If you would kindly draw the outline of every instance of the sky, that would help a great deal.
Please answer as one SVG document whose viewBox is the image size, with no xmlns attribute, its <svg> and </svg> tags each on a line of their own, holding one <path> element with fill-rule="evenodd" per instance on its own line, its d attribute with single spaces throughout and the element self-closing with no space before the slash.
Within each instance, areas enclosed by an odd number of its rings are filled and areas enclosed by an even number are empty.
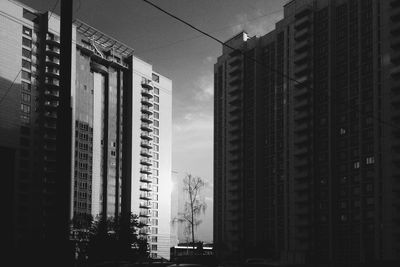
<svg viewBox="0 0 400 267">
<path fill-rule="evenodd" d="M 182 179 L 187 172 L 201 177 L 208 183 L 203 193 L 208 207 L 199 230 L 199 238 L 208 241 L 212 241 L 212 212 L 213 152 L 213 66 L 222 51 L 222 45 L 168 16 L 141 0 L 74 0 L 74 17 L 83 21 L 133 48 L 136 56 L 153 65 L 155 71 L 171 79 L 173 83 L 172 169 L 177 172 Z M 282 18 L 283 6 L 287 1 L 281 0 L 150 0 L 155 4 L 224 42 L 244 29 L 251 36 L 265 34 L 274 28 L 274 24 Z M 40 11 L 52 10 L 58 0 L 21 0 L 19 1 Z M 59 3 L 54 13 L 59 14 Z"/>
</svg>

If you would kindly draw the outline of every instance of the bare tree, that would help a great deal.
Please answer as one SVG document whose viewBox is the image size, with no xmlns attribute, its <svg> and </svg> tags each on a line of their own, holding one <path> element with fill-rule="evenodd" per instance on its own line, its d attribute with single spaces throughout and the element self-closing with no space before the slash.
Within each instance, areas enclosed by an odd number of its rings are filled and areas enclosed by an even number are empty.
<svg viewBox="0 0 400 267">
<path fill-rule="evenodd" d="M 193 249 L 195 249 L 195 230 L 202 222 L 199 218 L 200 214 L 205 212 L 207 206 L 205 202 L 201 196 L 201 190 L 205 187 L 205 182 L 199 177 L 193 175 L 187 173 L 183 181 L 183 190 L 187 195 L 187 200 L 185 203 L 184 212 L 179 214 L 179 217 L 173 220 L 186 224 L 186 231 L 191 234 Z"/>
</svg>

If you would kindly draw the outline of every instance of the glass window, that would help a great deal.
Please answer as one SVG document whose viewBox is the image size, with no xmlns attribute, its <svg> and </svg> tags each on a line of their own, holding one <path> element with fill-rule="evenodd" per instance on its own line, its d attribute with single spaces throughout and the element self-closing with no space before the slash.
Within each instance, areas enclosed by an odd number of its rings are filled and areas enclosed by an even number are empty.
<svg viewBox="0 0 400 267">
<path fill-rule="evenodd" d="M 24 113 L 29 114 L 30 112 L 30 106 L 25 104 L 21 104 L 21 111 Z"/>
<path fill-rule="evenodd" d="M 155 87 L 154 90 L 154 94 L 160 95 L 159 94 L 159 89 Z"/>
<path fill-rule="evenodd" d="M 23 56 L 27 58 L 31 58 L 31 51 L 27 49 L 23 48 L 22 49 L 22 56 Z"/>
<path fill-rule="evenodd" d="M 28 47 L 31 48 L 32 42 L 31 40 L 25 37 L 23 37 L 22 42 L 23 45 Z"/>
<path fill-rule="evenodd" d="M 29 28 L 25 26 L 24 25 L 22 30 L 23 34 L 24 34 L 28 36 L 32 36 L 32 29 Z"/>
<path fill-rule="evenodd" d="M 153 73 L 152 76 L 152 80 L 158 83 L 159 81 L 159 76 Z"/>
<path fill-rule="evenodd" d="M 22 59 L 22 67 L 27 69 L 31 70 L 31 62 L 28 61 L 24 59 Z"/>
<path fill-rule="evenodd" d="M 22 90 L 27 91 L 29 91 L 30 93 L 31 89 L 31 84 L 30 84 L 26 82 L 22 81 L 21 84 L 21 86 Z"/>
<path fill-rule="evenodd" d="M 28 80 L 32 79 L 31 78 L 31 74 L 29 72 L 23 71 L 21 73 L 21 78 Z"/>
<path fill-rule="evenodd" d="M 154 117 L 155 119 L 159 119 L 159 113 L 158 112 L 154 112 Z"/>
<path fill-rule="evenodd" d="M 23 102 L 25 102 L 30 103 L 31 99 L 31 96 L 29 95 L 30 94 L 22 93 L 21 98 Z"/>
<path fill-rule="evenodd" d="M 155 127 L 159 127 L 159 121 L 158 120 L 154 120 L 154 125 Z"/>
<path fill-rule="evenodd" d="M 154 110 L 159 111 L 159 105 L 158 104 L 154 104 Z"/>
<path fill-rule="evenodd" d="M 159 103 L 159 97 L 158 96 L 154 96 L 154 101 L 157 103 Z"/>
</svg>

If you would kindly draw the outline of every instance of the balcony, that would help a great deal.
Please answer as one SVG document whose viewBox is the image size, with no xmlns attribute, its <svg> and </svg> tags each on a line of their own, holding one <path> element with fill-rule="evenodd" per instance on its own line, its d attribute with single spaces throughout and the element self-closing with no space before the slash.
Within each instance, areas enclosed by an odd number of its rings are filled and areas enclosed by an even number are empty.
<svg viewBox="0 0 400 267">
<path fill-rule="evenodd" d="M 152 173 L 151 168 L 147 167 L 141 167 L 140 170 L 141 173 L 147 174 L 151 174 Z"/>
<path fill-rule="evenodd" d="M 56 135 L 45 134 L 44 137 L 45 140 L 51 141 L 55 141 L 56 139 Z"/>
<path fill-rule="evenodd" d="M 55 91 L 45 90 L 44 95 L 49 98 L 57 99 L 59 96 L 59 91 L 57 90 Z"/>
<path fill-rule="evenodd" d="M 140 217 L 150 217 L 151 216 L 151 212 L 149 211 L 144 212 L 146 211 L 140 211 L 139 214 Z"/>
<path fill-rule="evenodd" d="M 295 30 L 301 30 L 305 28 L 305 27 L 309 27 L 311 24 L 311 20 L 310 16 L 305 16 L 295 21 L 295 25 L 294 26 Z"/>
<path fill-rule="evenodd" d="M 229 62 L 229 64 L 231 67 L 240 65 L 242 61 L 241 57 L 234 57 L 236 58 L 232 59 L 233 60 Z"/>
<path fill-rule="evenodd" d="M 144 105 L 142 106 L 141 107 L 141 111 L 146 114 L 152 115 L 153 113 L 153 109 L 151 107 Z"/>
<path fill-rule="evenodd" d="M 151 100 L 152 99 L 148 97 L 144 97 L 144 95 L 141 99 L 141 103 L 147 106 L 153 106 L 153 104 Z"/>
<path fill-rule="evenodd" d="M 309 62 L 309 57 L 308 53 L 303 53 L 301 54 L 295 54 L 294 57 L 294 64 L 298 65 L 302 65 Z"/>
<path fill-rule="evenodd" d="M 60 44 L 60 38 L 58 36 L 54 36 L 47 34 L 46 37 L 46 42 L 49 44 L 59 46 Z"/>
<path fill-rule="evenodd" d="M 60 54 L 60 48 L 56 47 L 51 47 L 48 45 L 46 45 L 46 54 L 49 54 L 55 56 L 59 56 Z"/>
<path fill-rule="evenodd" d="M 148 97 L 151 98 L 154 96 L 150 93 L 149 89 L 145 88 L 142 88 L 141 92 L 144 97 Z"/>
<path fill-rule="evenodd" d="M 294 49 L 296 53 L 300 54 L 305 52 L 308 51 L 311 45 L 311 44 L 309 40 L 306 40 L 299 42 L 295 44 L 295 49 Z"/>
<path fill-rule="evenodd" d="M 152 132 L 153 131 L 151 125 L 148 123 L 142 122 L 141 125 L 141 129 L 148 132 Z"/>
<path fill-rule="evenodd" d="M 231 68 L 230 72 L 229 70 L 229 75 L 232 76 L 236 76 L 241 74 L 242 72 L 241 68 L 237 66 L 238 67 Z"/>
<path fill-rule="evenodd" d="M 139 206 L 140 208 L 149 209 L 151 208 L 151 203 L 148 201 L 144 201 L 140 202 Z"/>
<path fill-rule="evenodd" d="M 140 235 L 150 235 L 151 233 L 150 229 L 140 229 L 139 232 Z"/>
<path fill-rule="evenodd" d="M 141 132 L 141 138 L 144 139 L 149 140 L 153 140 L 152 135 L 148 132 Z"/>
<path fill-rule="evenodd" d="M 141 193 L 140 194 L 140 199 L 147 200 L 151 200 L 152 198 L 152 197 L 151 193 L 147 192 L 143 192 Z"/>
<path fill-rule="evenodd" d="M 44 104 L 45 107 L 51 109 L 56 109 L 58 106 L 58 101 L 45 101 Z"/>
<path fill-rule="evenodd" d="M 57 146 L 53 145 L 46 144 L 43 146 L 44 150 L 51 152 L 55 152 L 56 151 L 56 147 Z"/>
<path fill-rule="evenodd" d="M 141 175 L 140 178 L 140 182 L 149 183 L 153 182 L 152 181 L 152 180 L 151 176 L 147 175 Z"/>
<path fill-rule="evenodd" d="M 140 155 L 141 154 L 143 156 L 148 157 L 152 157 L 152 154 L 150 150 L 148 149 L 141 149 Z"/>
<path fill-rule="evenodd" d="M 308 28 L 304 28 L 304 29 L 295 32 L 294 39 L 297 41 L 302 41 L 306 39 L 310 36 L 310 30 Z"/>
<path fill-rule="evenodd" d="M 146 158 L 142 158 L 141 157 L 140 162 L 142 165 L 151 166 L 152 165 L 152 161 L 150 159 Z"/>
<path fill-rule="evenodd" d="M 153 116 L 152 116 L 148 114 L 142 114 L 141 116 L 141 120 L 145 122 L 152 123 L 153 123 Z"/>
<path fill-rule="evenodd" d="M 301 67 L 297 67 L 294 72 L 295 76 L 298 78 L 302 76 L 305 76 L 309 74 L 311 70 L 311 67 L 307 64 L 302 65 Z"/>
<path fill-rule="evenodd" d="M 241 83 L 241 78 L 240 76 L 236 76 L 229 81 L 229 85 L 232 86 L 240 85 Z"/>
<path fill-rule="evenodd" d="M 57 124 L 55 123 L 51 123 L 45 122 L 44 124 L 44 128 L 55 130 L 56 130 L 57 126 Z"/>
<path fill-rule="evenodd" d="M 309 96 L 309 89 L 306 87 L 301 87 L 303 88 L 299 88 L 293 91 L 295 92 L 293 94 L 295 99 L 296 98 L 298 100 L 304 99 L 304 98 Z"/>
<path fill-rule="evenodd" d="M 54 68 L 52 68 L 46 67 L 45 74 L 48 76 L 53 77 L 59 79 L 60 74 L 58 69 Z"/>
<path fill-rule="evenodd" d="M 141 85 L 142 87 L 147 89 L 149 90 L 153 90 L 153 87 L 148 80 L 146 81 L 142 81 Z"/>
<path fill-rule="evenodd" d="M 60 64 L 60 60 L 58 58 L 52 57 L 53 58 L 46 56 L 45 61 L 47 65 L 51 65 L 56 66 L 58 67 Z"/>
<path fill-rule="evenodd" d="M 150 142 L 146 140 L 142 140 L 141 143 L 141 145 L 142 147 L 151 149 L 152 147 L 152 143 L 150 143 Z"/>
<path fill-rule="evenodd" d="M 144 185 L 140 185 L 140 190 L 142 191 L 146 191 L 147 192 L 152 191 L 152 187 L 148 184 Z"/>
</svg>

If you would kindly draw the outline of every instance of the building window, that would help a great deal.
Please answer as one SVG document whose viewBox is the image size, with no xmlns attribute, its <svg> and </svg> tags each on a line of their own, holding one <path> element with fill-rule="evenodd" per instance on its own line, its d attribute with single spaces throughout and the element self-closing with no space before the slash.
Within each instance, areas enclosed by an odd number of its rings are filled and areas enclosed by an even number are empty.
<svg viewBox="0 0 400 267">
<path fill-rule="evenodd" d="M 30 92 L 31 90 L 31 84 L 30 84 L 26 82 L 22 81 L 21 84 L 21 88 L 22 90 Z"/>
<path fill-rule="evenodd" d="M 158 104 L 154 104 L 154 110 L 159 111 L 159 105 Z"/>
<path fill-rule="evenodd" d="M 159 89 L 155 87 L 154 90 L 154 94 L 159 95 Z"/>
<path fill-rule="evenodd" d="M 31 74 L 29 72 L 23 71 L 21 73 L 21 78 L 26 80 L 30 80 L 31 78 Z"/>
<path fill-rule="evenodd" d="M 154 210 L 152 212 L 152 217 L 158 217 L 158 211 Z"/>
<path fill-rule="evenodd" d="M 28 61 L 24 59 L 22 59 L 22 67 L 27 69 L 31 70 L 31 62 Z"/>
<path fill-rule="evenodd" d="M 359 169 L 360 168 L 360 164 L 358 161 L 353 163 L 353 168 L 355 169 Z"/>
<path fill-rule="evenodd" d="M 159 83 L 159 76 L 153 73 L 152 76 L 152 80 L 158 83 Z"/>
<path fill-rule="evenodd" d="M 154 96 L 154 101 L 157 103 L 159 103 L 159 97 L 158 96 Z"/>
<path fill-rule="evenodd" d="M 22 56 L 30 59 L 31 57 L 31 51 L 27 49 L 23 48 L 22 49 Z"/>
<path fill-rule="evenodd" d="M 374 164 L 375 160 L 374 162 L 374 157 L 373 156 L 371 157 L 367 157 L 366 159 L 366 163 L 367 165 Z"/>
<path fill-rule="evenodd" d="M 21 111 L 26 114 L 29 114 L 30 112 L 30 106 L 25 104 L 21 104 Z"/>
<path fill-rule="evenodd" d="M 31 40 L 25 37 L 23 37 L 22 42 L 23 45 L 27 47 L 31 48 L 32 42 Z"/>
<path fill-rule="evenodd" d="M 26 35 L 31 37 L 32 35 L 32 29 L 31 29 L 27 27 L 23 26 L 22 33 Z"/>
<path fill-rule="evenodd" d="M 152 227 L 152 234 L 158 234 L 158 228 L 154 227 Z"/>
<path fill-rule="evenodd" d="M 155 127 L 159 127 L 159 121 L 158 120 L 154 120 L 154 125 Z"/>
<path fill-rule="evenodd" d="M 29 94 L 23 93 L 22 92 L 21 98 L 23 102 L 30 103 L 31 99 L 31 96 Z"/>
<path fill-rule="evenodd" d="M 158 237 L 156 236 L 152 236 L 151 238 L 151 242 L 158 242 Z"/>
<path fill-rule="evenodd" d="M 159 129 L 155 128 L 153 130 L 154 135 L 159 135 Z"/>
</svg>

